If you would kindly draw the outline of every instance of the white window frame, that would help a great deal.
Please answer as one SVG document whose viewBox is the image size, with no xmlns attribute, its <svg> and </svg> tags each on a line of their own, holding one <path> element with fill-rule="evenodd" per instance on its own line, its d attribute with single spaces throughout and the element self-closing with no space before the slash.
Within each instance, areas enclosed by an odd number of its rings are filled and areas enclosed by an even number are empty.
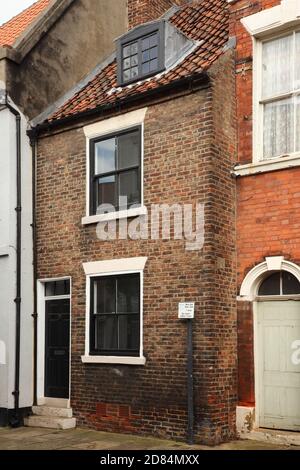
<svg viewBox="0 0 300 470">
<path fill-rule="evenodd" d="M 143 366 L 146 362 L 143 352 L 143 292 L 144 270 L 147 259 L 146 257 L 139 257 L 135 258 L 120 259 L 100 261 L 96 262 L 84 263 L 83 266 L 86 276 L 86 307 L 85 330 L 85 355 L 81 357 L 83 363 L 121 364 Z M 139 356 L 135 357 L 129 356 L 105 356 L 90 355 L 90 298 L 91 280 L 98 277 L 123 275 L 126 274 L 140 274 L 140 347 Z"/>
<path fill-rule="evenodd" d="M 271 8 L 268 8 L 247 17 L 242 18 L 241 22 L 245 28 L 252 37 L 253 43 L 253 140 L 252 138 L 253 151 L 252 164 L 237 165 L 232 173 L 236 176 L 244 176 L 273 171 L 288 168 L 300 166 L 300 152 L 296 152 L 287 156 L 263 159 L 263 114 L 260 103 L 262 70 L 262 43 L 267 40 L 271 40 L 289 33 L 300 30 L 300 2 L 297 0 L 281 0 L 281 4 Z"/>
<path fill-rule="evenodd" d="M 296 157 L 300 157 L 300 151 L 292 152 L 291 153 L 268 158 L 264 156 L 264 105 L 278 100 L 300 96 L 300 89 L 294 90 L 290 92 L 283 93 L 264 99 L 262 97 L 262 58 L 263 44 L 271 41 L 289 36 L 293 36 L 293 54 L 295 58 L 295 35 L 300 32 L 300 27 L 297 28 L 289 29 L 280 34 L 272 35 L 261 40 L 254 39 L 254 55 L 253 78 L 253 146 L 254 150 L 253 155 L 253 162 L 271 162 L 274 160 L 282 160 L 288 157 L 294 158 Z M 296 139 L 295 126 L 295 116 L 294 119 L 294 140 Z"/>
<path fill-rule="evenodd" d="M 134 217 L 147 214 L 147 210 L 144 204 L 144 124 L 147 108 L 143 108 L 138 110 L 104 120 L 84 127 L 84 133 L 86 137 L 86 215 L 82 219 L 82 225 L 87 225 L 92 224 L 125 218 Z M 90 180 L 90 141 L 99 138 L 103 138 L 112 134 L 127 130 L 137 126 L 141 126 L 141 206 L 134 208 L 130 208 L 127 210 L 123 210 L 101 215 L 90 215 L 90 199 L 91 195 Z"/>
</svg>

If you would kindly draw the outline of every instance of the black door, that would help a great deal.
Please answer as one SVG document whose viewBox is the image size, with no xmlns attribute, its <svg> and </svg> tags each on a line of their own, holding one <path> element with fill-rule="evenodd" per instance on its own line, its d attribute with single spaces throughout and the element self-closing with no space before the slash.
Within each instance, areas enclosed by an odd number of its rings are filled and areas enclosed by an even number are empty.
<svg viewBox="0 0 300 470">
<path fill-rule="evenodd" d="M 45 312 L 45 396 L 56 398 L 69 398 L 69 361 L 70 339 L 70 299 L 58 299 L 56 300 L 47 300 Z"/>
</svg>

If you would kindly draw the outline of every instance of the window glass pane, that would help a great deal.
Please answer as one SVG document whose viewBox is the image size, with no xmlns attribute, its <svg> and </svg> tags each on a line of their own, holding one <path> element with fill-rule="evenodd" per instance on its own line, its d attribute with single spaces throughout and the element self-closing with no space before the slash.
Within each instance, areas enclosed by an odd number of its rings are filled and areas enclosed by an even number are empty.
<svg viewBox="0 0 300 470">
<path fill-rule="evenodd" d="M 131 55 L 137 54 L 138 50 L 138 43 L 136 42 L 132 44 L 131 47 Z"/>
<path fill-rule="evenodd" d="M 146 52 L 145 50 L 142 54 L 142 61 L 145 62 L 149 61 L 150 57 L 150 52 L 148 49 Z"/>
<path fill-rule="evenodd" d="M 138 67 L 133 67 L 131 70 L 131 77 L 132 79 L 137 77 L 138 75 Z"/>
<path fill-rule="evenodd" d="M 139 132 L 137 131 L 128 134 L 124 134 L 118 137 L 118 168 L 123 169 L 139 165 L 140 161 L 140 141 Z"/>
<path fill-rule="evenodd" d="M 158 47 L 153 47 L 155 48 L 150 49 L 150 59 L 153 59 L 158 57 Z"/>
<path fill-rule="evenodd" d="M 139 315 L 120 315 L 119 318 L 119 350 L 135 351 L 139 350 L 140 337 L 139 320 Z"/>
<path fill-rule="evenodd" d="M 98 207 L 102 204 L 111 204 L 116 207 L 116 177 L 113 175 L 105 177 L 101 178 L 100 178 L 96 181 L 97 193 L 97 198 L 96 202 L 97 212 L 98 214 Z"/>
<path fill-rule="evenodd" d="M 126 57 L 123 61 L 123 68 L 124 70 L 130 68 L 131 64 L 131 59 L 129 56 L 127 59 Z"/>
<path fill-rule="evenodd" d="M 150 71 L 154 71 L 157 70 L 158 66 L 158 60 L 156 59 L 152 60 L 150 62 Z"/>
<path fill-rule="evenodd" d="M 138 55 L 135 55 L 131 57 L 131 66 L 135 66 L 138 65 Z"/>
<path fill-rule="evenodd" d="M 285 155 L 294 151 L 294 123 L 293 121 L 294 117 L 293 98 L 276 101 L 264 105 L 264 158 L 270 158 L 278 156 Z"/>
<path fill-rule="evenodd" d="M 116 145 L 115 138 L 110 139 L 95 143 L 95 174 L 107 173 L 115 170 L 115 149 Z"/>
<path fill-rule="evenodd" d="M 140 275 L 131 275 L 129 276 L 123 276 L 117 279 L 117 313 L 139 313 L 140 307 L 139 303 L 140 293 Z"/>
<path fill-rule="evenodd" d="M 276 39 L 262 44 L 262 94 L 263 98 L 270 97 L 280 93 L 291 91 L 293 86 L 292 68 L 293 56 L 293 36 L 291 35 L 285 37 Z"/>
<path fill-rule="evenodd" d="M 300 32 L 298 32 L 296 34 L 295 56 L 294 60 L 295 68 L 295 82 L 294 87 L 295 89 L 299 89 L 300 87 L 300 59 L 299 61 L 300 53 Z"/>
<path fill-rule="evenodd" d="M 149 42 L 149 46 L 152 47 L 158 45 L 158 33 L 156 33 L 151 36 L 150 35 Z"/>
<path fill-rule="evenodd" d="M 147 62 L 143 64 L 142 65 L 142 73 L 145 74 L 149 73 L 150 71 L 150 64 L 151 63 Z"/>
<path fill-rule="evenodd" d="M 70 281 L 68 280 L 61 280 L 57 281 L 49 282 L 45 283 L 45 296 L 56 296 L 69 295 L 70 293 Z"/>
<path fill-rule="evenodd" d="M 142 49 L 143 51 L 147 49 L 149 49 L 150 45 L 150 39 L 151 38 L 147 37 L 143 39 L 142 40 Z"/>
<path fill-rule="evenodd" d="M 94 309 L 93 313 L 111 313 L 109 314 L 115 313 L 115 277 L 109 277 L 107 278 L 100 278 L 94 281 Z"/>
<path fill-rule="evenodd" d="M 123 80 L 125 81 L 129 81 L 131 77 L 131 73 L 129 68 L 128 70 L 124 71 L 123 74 Z"/>
<path fill-rule="evenodd" d="M 138 170 L 133 170 L 126 172 L 119 174 L 119 196 L 127 196 L 127 202 L 129 206 L 135 203 L 140 203 L 140 194 L 139 183 Z"/>
<path fill-rule="evenodd" d="M 95 318 L 95 348 L 99 350 L 118 350 L 118 317 L 115 315 L 102 315 Z"/>
<path fill-rule="evenodd" d="M 278 272 L 271 275 L 264 280 L 261 285 L 259 289 L 258 295 L 280 295 L 280 272 Z"/>
<path fill-rule="evenodd" d="M 285 271 L 283 271 L 282 276 L 282 282 L 283 294 L 286 295 L 295 294 L 300 294 L 300 284 L 296 277 L 295 277 L 291 274 Z"/>
<path fill-rule="evenodd" d="M 126 58 L 124 57 L 129 57 L 131 54 L 131 47 L 130 45 L 128 46 L 123 47 L 123 57 Z"/>
</svg>

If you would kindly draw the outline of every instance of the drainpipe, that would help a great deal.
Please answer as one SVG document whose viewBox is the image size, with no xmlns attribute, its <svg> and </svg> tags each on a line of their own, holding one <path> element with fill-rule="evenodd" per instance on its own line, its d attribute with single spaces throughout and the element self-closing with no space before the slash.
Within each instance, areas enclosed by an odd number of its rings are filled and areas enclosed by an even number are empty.
<svg viewBox="0 0 300 470">
<path fill-rule="evenodd" d="M 34 323 L 34 405 L 37 406 L 37 323 L 38 319 L 37 308 L 37 261 L 36 238 L 36 143 L 37 141 L 35 132 L 28 131 L 28 135 L 30 139 L 30 143 L 32 151 L 32 212 L 33 216 L 32 223 L 33 254 L 33 313 L 32 315 Z"/>
<path fill-rule="evenodd" d="M 16 330 L 15 353 L 15 381 L 14 390 L 12 394 L 14 397 L 14 412 L 9 424 L 13 427 L 19 427 L 22 423 L 19 407 L 19 398 L 20 392 L 19 388 L 20 380 L 20 343 L 21 321 L 21 233 L 22 225 L 21 212 L 22 214 L 21 199 L 21 116 L 18 110 L 13 107 L 8 101 L 6 92 L 0 94 L 0 104 L 14 115 L 16 119 L 16 209 L 15 207 L 16 215 L 16 297 L 14 301 L 16 310 Z"/>
</svg>

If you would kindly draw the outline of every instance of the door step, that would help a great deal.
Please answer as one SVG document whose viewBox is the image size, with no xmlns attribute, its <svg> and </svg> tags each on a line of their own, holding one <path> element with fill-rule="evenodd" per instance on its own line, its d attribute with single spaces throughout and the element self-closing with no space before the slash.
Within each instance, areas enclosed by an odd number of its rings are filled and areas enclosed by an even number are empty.
<svg viewBox="0 0 300 470">
<path fill-rule="evenodd" d="M 54 429 L 58 429 L 62 430 L 71 429 L 76 427 L 76 419 L 72 417 L 72 408 L 58 408 L 46 406 L 33 406 L 32 409 L 33 415 L 28 417 L 24 419 L 24 425 L 28 427 L 34 427 Z"/>
<path fill-rule="evenodd" d="M 241 433 L 240 435 L 241 439 L 248 439 L 282 445 L 293 446 L 300 446 L 300 432 L 294 431 L 285 431 L 261 428 L 257 428 L 248 433 Z"/>
<path fill-rule="evenodd" d="M 70 408 L 53 407 L 47 406 L 33 406 L 32 409 L 33 414 L 37 416 L 59 417 L 68 418 L 72 418 L 73 414 L 72 413 L 72 409 Z"/>
</svg>

